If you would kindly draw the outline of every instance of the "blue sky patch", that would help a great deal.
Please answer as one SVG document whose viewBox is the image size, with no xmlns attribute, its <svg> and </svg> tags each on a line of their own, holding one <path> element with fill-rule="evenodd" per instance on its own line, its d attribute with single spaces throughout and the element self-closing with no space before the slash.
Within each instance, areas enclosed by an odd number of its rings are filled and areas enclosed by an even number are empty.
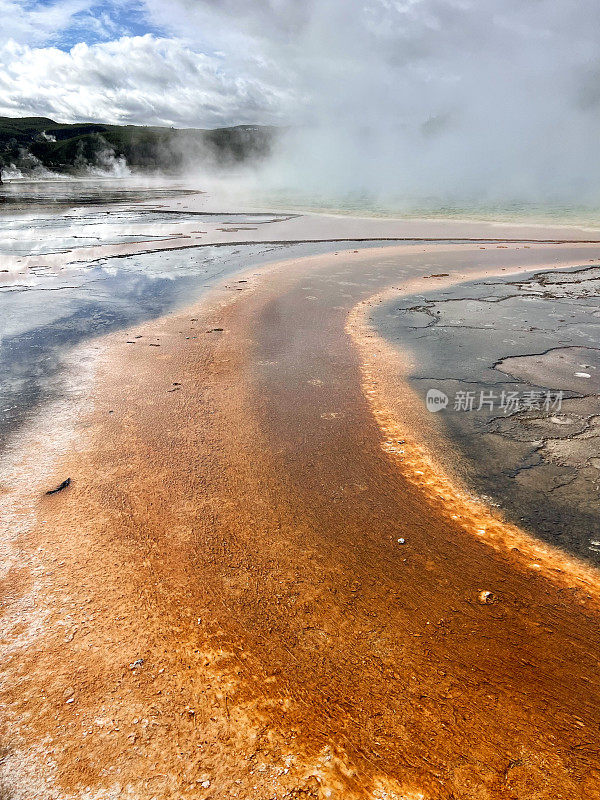
<svg viewBox="0 0 600 800">
<path fill-rule="evenodd" d="M 154 25 L 148 17 L 144 4 L 137 2 L 112 2 L 108 0 L 87 3 L 83 0 L 79 4 L 74 0 L 70 5 L 75 9 L 69 22 L 64 28 L 56 31 L 55 37 L 51 37 L 47 43 L 64 50 L 68 50 L 79 42 L 94 44 L 114 40 L 124 36 L 139 36 L 149 33 L 159 37 L 167 34 L 164 30 Z M 24 7 L 28 12 L 47 11 L 54 7 L 56 8 L 58 4 L 49 0 L 38 0 L 38 2 L 27 3 Z"/>
</svg>

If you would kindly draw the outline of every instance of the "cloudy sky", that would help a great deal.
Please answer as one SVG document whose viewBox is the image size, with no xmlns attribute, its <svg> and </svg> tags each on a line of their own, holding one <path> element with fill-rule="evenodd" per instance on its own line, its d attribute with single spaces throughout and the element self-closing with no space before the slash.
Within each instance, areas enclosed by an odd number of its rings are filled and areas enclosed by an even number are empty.
<svg viewBox="0 0 600 800">
<path fill-rule="evenodd" d="M 268 123 L 321 132 L 295 145 L 296 164 L 287 164 L 288 179 L 309 185 L 312 176 L 332 185 L 402 187 L 408 192 L 479 191 L 484 184 L 516 196 L 551 194 L 558 198 L 586 194 L 600 197 L 600 2 L 593 0 L 246 0 L 0 0 L 0 115 L 45 115 L 64 122 L 100 120 L 104 122 L 207 127 L 246 123 Z M 304 158 L 310 158 L 310 171 L 303 168 Z"/>
<path fill-rule="evenodd" d="M 294 123 L 327 114 L 363 118 L 367 124 L 382 117 L 389 123 L 405 124 L 418 119 L 433 131 L 462 115 L 493 116 L 497 104 L 516 119 L 530 104 L 551 118 L 558 107 L 565 113 L 596 113 L 600 99 L 600 4 L 595 0 L 375 0 L 53 0 L 0 0 L 0 113 L 5 115 L 42 114 L 66 121 L 99 119 L 112 122 L 210 126 L 240 123 Z"/>
<path fill-rule="evenodd" d="M 122 2 L 110 0 L 58 0 L 52 1 L 0 0 L 0 115 L 46 115 L 65 122 L 98 120 L 119 123 L 145 123 L 180 126 L 197 125 L 205 127 L 248 122 L 280 122 L 294 93 L 275 65 L 266 63 L 266 55 L 251 32 L 245 33 L 243 19 L 239 27 L 227 8 L 208 3 L 204 13 L 183 2 Z"/>
</svg>

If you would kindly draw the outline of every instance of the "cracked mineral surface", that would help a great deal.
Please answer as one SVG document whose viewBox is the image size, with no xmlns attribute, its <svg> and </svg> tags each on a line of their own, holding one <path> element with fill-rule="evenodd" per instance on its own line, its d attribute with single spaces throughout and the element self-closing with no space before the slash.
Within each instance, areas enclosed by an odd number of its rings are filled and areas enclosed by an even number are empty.
<svg viewBox="0 0 600 800">
<path fill-rule="evenodd" d="M 411 382 L 425 402 L 426 391 L 433 387 L 448 395 L 448 406 L 439 414 L 444 428 L 464 458 L 460 467 L 470 487 L 499 505 L 511 519 L 551 543 L 598 564 L 600 558 L 600 266 L 583 266 L 566 270 L 544 271 L 509 279 L 483 279 L 386 303 L 375 311 L 372 318 L 386 337 L 412 352 Z"/>
</svg>

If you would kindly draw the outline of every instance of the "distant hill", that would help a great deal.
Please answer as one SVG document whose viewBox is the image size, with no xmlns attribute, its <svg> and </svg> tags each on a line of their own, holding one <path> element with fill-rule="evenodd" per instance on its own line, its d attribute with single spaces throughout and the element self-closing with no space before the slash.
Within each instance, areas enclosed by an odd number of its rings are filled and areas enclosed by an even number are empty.
<svg viewBox="0 0 600 800">
<path fill-rule="evenodd" d="M 251 126 L 245 125 L 211 130 L 203 129 L 179 129 L 163 127 L 123 126 L 93 123 L 62 124 L 43 117 L 9 118 L 0 116 L 0 166 L 6 171 L 12 169 L 22 172 L 43 169 L 55 172 L 79 172 L 91 169 L 109 170 L 120 164 L 135 170 L 150 171 L 154 170 L 178 172 L 191 162 L 209 162 L 219 164 L 239 163 L 249 159 L 259 159 L 268 155 L 277 129 L 266 126 Z"/>
</svg>

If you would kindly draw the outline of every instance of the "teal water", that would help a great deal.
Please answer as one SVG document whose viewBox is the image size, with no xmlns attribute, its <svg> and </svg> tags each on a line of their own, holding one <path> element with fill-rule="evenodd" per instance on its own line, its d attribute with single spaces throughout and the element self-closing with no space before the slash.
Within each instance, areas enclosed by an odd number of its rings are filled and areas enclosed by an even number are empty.
<svg viewBox="0 0 600 800">
<path fill-rule="evenodd" d="M 426 199 L 413 199 L 406 197 L 383 197 L 358 193 L 344 195 L 324 195 L 320 196 L 280 191 L 261 195 L 260 201 L 275 207 L 283 207 L 290 210 L 388 218 L 421 218 L 497 222 L 513 222 L 517 224 L 585 226 L 600 229 L 600 206 L 580 205 L 545 201 L 535 202 L 529 201 L 491 202 L 487 201 L 455 202 L 433 197 Z"/>
</svg>

